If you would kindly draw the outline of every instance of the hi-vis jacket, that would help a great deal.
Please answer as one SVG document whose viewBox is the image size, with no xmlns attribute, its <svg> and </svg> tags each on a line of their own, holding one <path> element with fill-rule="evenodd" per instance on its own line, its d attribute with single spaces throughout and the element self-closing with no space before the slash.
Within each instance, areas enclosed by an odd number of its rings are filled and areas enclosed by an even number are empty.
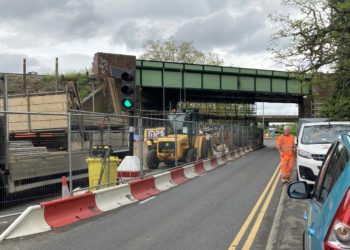
<svg viewBox="0 0 350 250">
<path fill-rule="evenodd" d="M 294 154 L 294 136 L 290 134 L 288 136 L 284 135 L 280 135 L 277 139 L 277 143 L 276 147 L 280 150 L 283 155 L 290 156 Z"/>
</svg>

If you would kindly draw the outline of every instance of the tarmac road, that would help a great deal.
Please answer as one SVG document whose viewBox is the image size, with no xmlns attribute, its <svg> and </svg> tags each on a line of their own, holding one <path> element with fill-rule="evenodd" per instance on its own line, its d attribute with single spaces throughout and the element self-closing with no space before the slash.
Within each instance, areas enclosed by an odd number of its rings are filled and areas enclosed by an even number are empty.
<svg viewBox="0 0 350 250">
<path fill-rule="evenodd" d="M 263 149 L 249 153 L 241 158 L 161 194 L 152 199 L 141 202 L 68 226 L 43 234 L 12 240 L 8 240 L 0 244 L 0 249 L 100 249 L 227 249 L 237 235 L 272 176 L 278 165 L 278 155 L 272 144 Z M 268 204 L 268 208 L 252 244 L 251 249 L 265 249 L 281 193 L 282 184 L 277 183 L 276 190 L 271 193 L 271 200 Z M 259 212 L 258 211 L 236 248 L 240 249 L 247 241 L 247 236 L 256 223 Z"/>
</svg>

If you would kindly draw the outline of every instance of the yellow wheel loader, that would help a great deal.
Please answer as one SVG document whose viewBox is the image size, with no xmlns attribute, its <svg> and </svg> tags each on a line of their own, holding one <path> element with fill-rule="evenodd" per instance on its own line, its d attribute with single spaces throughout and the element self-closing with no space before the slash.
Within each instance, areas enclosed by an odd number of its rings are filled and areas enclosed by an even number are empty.
<svg viewBox="0 0 350 250">
<path fill-rule="evenodd" d="M 171 113 L 167 116 L 173 126 L 173 133 L 163 137 L 159 137 L 149 149 L 146 159 L 147 164 L 150 169 L 154 169 L 158 168 L 160 161 L 168 165 L 173 165 L 175 161 L 186 163 L 209 157 L 210 155 L 210 141 L 206 139 L 205 133 L 200 133 L 198 127 L 199 114 L 197 110 L 191 110 L 181 113 Z"/>
</svg>

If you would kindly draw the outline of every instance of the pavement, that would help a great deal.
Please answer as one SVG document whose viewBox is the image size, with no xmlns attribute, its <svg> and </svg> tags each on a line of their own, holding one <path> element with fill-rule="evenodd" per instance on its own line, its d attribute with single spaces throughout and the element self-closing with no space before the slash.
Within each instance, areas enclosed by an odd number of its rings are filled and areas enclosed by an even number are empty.
<svg viewBox="0 0 350 250">
<path fill-rule="evenodd" d="M 307 211 L 309 200 L 300 200 L 292 199 L 288 196 L 287 191 L 288 185 L 284 184 L 283 186 L 279 203 L 269 237 L 266 249 L 273 250 L 303 250 L 303 230 L 305 225 L 305 221 L 303 219 L 304 212 Z M 295 181 L 295 175 L 294 178 Z"/>
<path fill-rule="evenodd" d="M 302 242 L 305 223 L 303 219 L 304 212 L 307 211 L 309 200 L 299 200 L 290 198 L 287 193 L 288 184 L 281 184 L 280 182 L 281 189 L 279 202 L 276 213 L 274 218 L 272 227 L 270 232 L 266 249 L 271 250 L 303 250 L 303 242 Z M 275 144 L 275 140 L 265 141 L 265 144 L 271 146 Z M 296 181 L 296 170 L 295 168 L 291 180 L 292 182 Z"/>
</svg>

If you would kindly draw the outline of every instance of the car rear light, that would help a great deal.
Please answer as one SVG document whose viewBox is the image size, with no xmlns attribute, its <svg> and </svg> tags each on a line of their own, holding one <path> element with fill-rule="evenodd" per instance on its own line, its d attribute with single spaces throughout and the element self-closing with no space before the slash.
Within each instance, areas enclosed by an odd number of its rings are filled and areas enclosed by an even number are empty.
<svg viewBox="0 0 350 250">
<path fill-rule="evenodd" d="M 326 239 L 324 243 L 324 249 L 327 250 L 350 249 L 350 189 L 348 189 L 341 202 L 337 210 L 330 227 L 327 234 Z"/>
</svg>

